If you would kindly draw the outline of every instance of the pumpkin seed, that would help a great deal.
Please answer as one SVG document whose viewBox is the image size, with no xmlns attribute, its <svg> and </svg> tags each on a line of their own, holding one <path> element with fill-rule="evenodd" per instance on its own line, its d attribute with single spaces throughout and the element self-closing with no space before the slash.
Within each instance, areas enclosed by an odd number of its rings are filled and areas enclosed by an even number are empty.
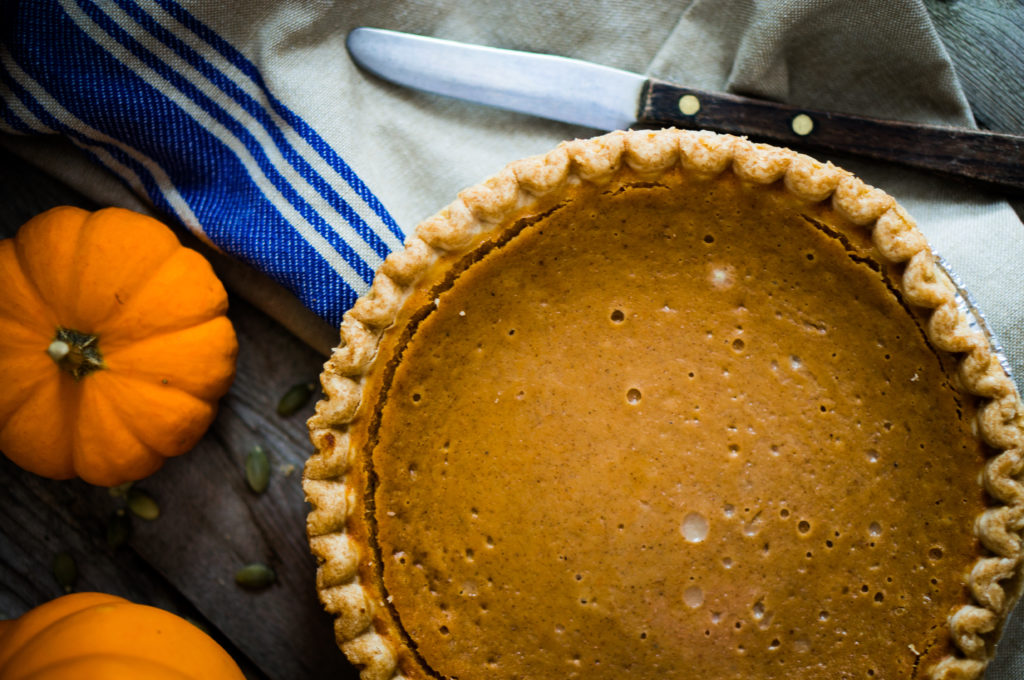
<svg viewBox="0 0 1024 680">
<path fill-rule="evenodd" d="M 106 529 L 106 536 L 107 542 L 110 548 L 115 550 L 127 543 L 131 533 L 131 521 L 123 509 L 118 509 L 109 517 Z"/>
<path fill-rule="evenodd" d="M 125 483 L 107 488 L 108 492 L 112 498 L 126 499 L 129 492 L 135 482 L 125 482 Z"/>
<path fill-rule="evenodd" d="M 314 385 L 310 383 L 303 383 L 292 386 L 281 398 L 277 406 L 277 413 L 281 416 L 290 416 L 302 409 L 308 402 L 314 390 Z"/>
<path fill-rule="evenodd" d="M 245 471 L 246 479 L 250 488 L 256 493 L 263 493 L 268 487 L 271 471 L 268 455 L 261 445 L 255 445 L 248 454 L 245 463 Z"/>
<path fill-rule="evenodd" d="M 251 563 L 238 570 L 235 574 L 235 580 L 238 585 L 248 590 L 262 590 L 272 585 L 276 580 L 276 572 L 270 567 L 261 563 Z"/>
<path fill-rule="evenodd" d="M 131 489 L 128 494 L 127 499 L 127 507 L 133 514 L 142 519 L 151 521 L 157 519 L 160 514 L 160 508 L 154 499 L 143 491 L 136 489 Z"/>
<path fill-rule="evenodd" d="M 77 580 L 78 574 L 77 567 L 74 559 L 68 552 L 60 552 L 55 555 L 52 565 L 53 574 L 59 586 L 67 593 L 71 592 Z"/>
</svg>

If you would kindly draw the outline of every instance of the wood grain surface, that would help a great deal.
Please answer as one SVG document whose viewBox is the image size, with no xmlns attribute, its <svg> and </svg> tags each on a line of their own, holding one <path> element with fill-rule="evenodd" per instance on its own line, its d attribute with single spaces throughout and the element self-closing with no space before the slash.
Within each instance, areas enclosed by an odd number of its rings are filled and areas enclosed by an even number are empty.
<svg viewBox="0 0 1024 680">
<path fill-rule="evenodd" d="M 330 618 L 319 608 L 313 583 L 315 566 L 302 532 L 307 508 L 299 483 L 302 466 L 311 449 L 303 422 L 313 409 L 310 402 L 289 418 L 276 415 L 277 400 L 293 385 L 317 380 L 323 356 L 234 294 L 229 314 L 241 342 L 237 378 L 212 428 L 193 452 L 169 461 L 161 471 L 136 485 L 157 500 L 162 514 L 152 522 L 133 517 L 131 535 L 125 544 L 112 549 L 106 535 L 110 516 L 124 508 L 124 499 L 78 481 L 56 482 L 35 477 L 0 458 L 0 619 L 13 617 L 64 592 L 52 573 L 52 562 L 58 553 L 70 553 L 79 570 L 74 590 L 100 590 L 166 608 L 198 622 L 231 652 L 251 680 L 355 679 L 356 675 L 334 644 Z M 957 2 L 926 0 L 958 71 L 978 121 L 988 129 L 1024 134 L 1024 4 L 1015 1 Z M 95 209 L 89 201 L 10 154 L 0 150 L 0 237 L 11 235 L 29 217 L 55 205 L 70 204 Z M 244 476 L 244 457 L 256 443 L 270 452 L 273 477 L 264 495 L 249 491 Z M 234 583 L 234 571 L 249 562 L 263 562 L 276 570 L 278 581 L 263 592 L 244 591 Z"/>
</svg>

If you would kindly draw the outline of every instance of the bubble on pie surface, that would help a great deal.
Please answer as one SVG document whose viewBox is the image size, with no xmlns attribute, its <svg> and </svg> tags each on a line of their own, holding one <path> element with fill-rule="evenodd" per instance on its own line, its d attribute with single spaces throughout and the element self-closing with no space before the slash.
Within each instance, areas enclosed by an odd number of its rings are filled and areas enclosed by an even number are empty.
<svg viewBox="0 0 1024 680">
<path fill-rule="evenodd" d="M 711 267 L 708 277 L 711 284 L 714 288 L 721 290 L 728 290 L 734 286 L 736 278 L 735 270 L 732 266 L 723 264 L 716 264 Z"/>
<path fill-rule="evenodd" d="M 693 585 L 684 590 L 683 597 L 684 603 L 691 608 L 698 608 L 704 603 L 704 595 L 703 591 L 699 586 Z"/>
<path fill-rule="evenodd" d="M 690 512 L 684 518 L 680 528 L 684 537 L 688 542 L 697 543 L 704 541 L 708 534 L 710 527 L 708 520 L 702 514 L 695 512 Z"/>
<path fill-rule="evenodd" d="M 762 528 L 764 523 L 762 516 L 762 512 L 759 511 L 745 523 L 742 532 L 744 536 L 751 537 L 758 535 Z"/>
</svg>

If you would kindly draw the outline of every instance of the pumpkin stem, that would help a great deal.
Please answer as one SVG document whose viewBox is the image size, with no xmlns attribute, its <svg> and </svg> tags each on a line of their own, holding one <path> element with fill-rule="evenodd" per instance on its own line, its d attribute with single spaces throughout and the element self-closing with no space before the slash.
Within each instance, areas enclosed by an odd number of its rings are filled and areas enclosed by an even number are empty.
<svg viewBox="0 0 1024 680">
<path fill-rule="evenodd" d="M 98 337 L 93 335 L 58 326 L 56 336 L 45 351 L 61 369 L 69 373 L 77 380 L 92 372 L 106 367 L 98 347 Z"/>
<path fill-rule="evenodd" d="M 54 361 L 58 363 L 68 355 L 70 351 L 70 346 L 65 342 L 61 340 L 55 340 L 47 347 L 47 353 Z"/>
</svg>

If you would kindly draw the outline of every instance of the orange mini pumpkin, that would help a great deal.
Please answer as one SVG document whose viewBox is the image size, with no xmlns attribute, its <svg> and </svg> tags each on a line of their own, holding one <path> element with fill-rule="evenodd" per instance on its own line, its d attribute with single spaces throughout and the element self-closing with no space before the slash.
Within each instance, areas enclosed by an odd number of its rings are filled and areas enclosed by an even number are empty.
<svg viewBox="0 0 1024 680">
<path fill-rule="evenodd" d="M 204 632 L 186 620 L 162 609 L 133 603 L 117 596 L 87 592 L 63 596 L 39 606 L 13 621 L 0 622 L 0 680 L 66 680 L 88 678 L 112 680 L 244 680 L 244 676 L 229 654 Z"/>
<path fill-rule="evenodd" d="M 206 260 L 195 251 L 183 247 L 170 229 L 154 219 L 116 207 L 93 212 L 71 207 L 57 207 L 26 222 L 14 238 L 0 241 L 0 406 L 0 450 L 18 465 L 44 477 L 63 479 L 79 476 L 93 484 L 109 486 L 140 479 L 156 471 L 167 457 L 182 454 L 194 446 L 215 417 L 217 401 L 228 389 L 234 376 L 237 341 L 227 314 L 227 294 Z"/>
</svg>

